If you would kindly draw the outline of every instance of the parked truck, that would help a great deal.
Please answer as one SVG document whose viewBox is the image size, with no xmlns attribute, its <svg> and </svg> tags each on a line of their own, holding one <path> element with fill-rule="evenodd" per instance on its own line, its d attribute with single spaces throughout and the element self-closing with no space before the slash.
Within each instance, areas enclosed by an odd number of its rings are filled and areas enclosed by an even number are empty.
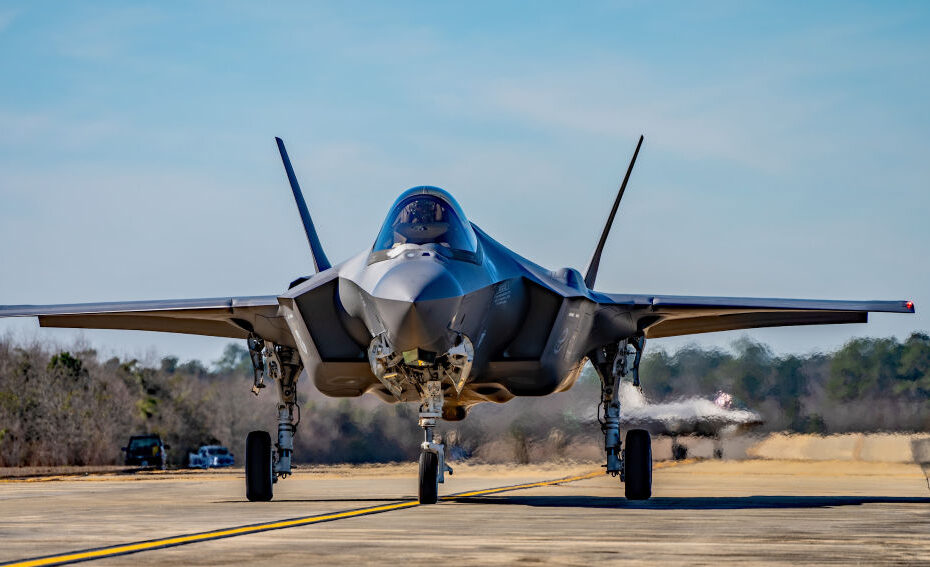
<svg viewBox="0 0 930 567">
<path fill-rule="evenodd" d="M 122 448 L 125 453 L 125 464 L 128 466 L 136 466 L 145 468 L 154 467 L 158 468 L 162 470 L 166 469 L 167 459 L 167 451 L 170 447 L 162 442 L 159 436 L 154 434 L 140 435 L 131 437 L 127 446 Z"/>
</svg>

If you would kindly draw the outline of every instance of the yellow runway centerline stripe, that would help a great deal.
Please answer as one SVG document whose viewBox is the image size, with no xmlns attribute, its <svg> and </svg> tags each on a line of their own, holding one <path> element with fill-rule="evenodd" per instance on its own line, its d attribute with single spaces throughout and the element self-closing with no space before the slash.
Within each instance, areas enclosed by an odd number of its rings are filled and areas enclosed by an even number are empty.
<svg viewBox="0 0 930 567">
<path fill-rule="evenodd" d="M 393 510 L 418 506 L 418 501 L 407 501 L 397 503 L 341 512 L 254 525 L 231 528 L 188 535 L 177 536 L 116 546 L 24 560 L 0 564 L 4 567 L 32 567 L 58 565 L 133 553 L 152 549 L 182 545 L 208 540 L 224 538 L 284 528 L 294 527 L 363 515 L 380 513 Z"/>
<path fill-rule="evenodd" d="M 503 487 L 460 493 L 440 498 L 443 500 L 451 500 L 469 497 L 491 494 L 501 492 L 539 487 L 584 480 L 600 476 L 606 474 L 602 471 L 595 471 L 587 474 L 574 477 L 569 477 L 561 479 Z"/>
<path fill-rule="evenodd" d="M 386 512 L 400 509 L 416 507 L 420 505 L 416 499 L 388 504 L 326 514 L 283 520 L 274 522 L 229 528 L 206 532 L 164 538 L 94 549 L 76 551 L 67 553 L 26 559 L 5 563 L 0 563 L 0 567 L 33 567 L 62 565 L 129 554 L 161 548 L 179 546 L 209 540 L 233 537 L 273 530 L 295 527 L 336 520 Z M 517 490 L 548 486 L 579 481 L 593 478 L 606 474 L 602 471 L 595 471 L 584 475 L 460 493 L 442 497 L 446 501 Z M 671 466 L 674 463 L 657 463 L 654 467 Z"/>
</svg>

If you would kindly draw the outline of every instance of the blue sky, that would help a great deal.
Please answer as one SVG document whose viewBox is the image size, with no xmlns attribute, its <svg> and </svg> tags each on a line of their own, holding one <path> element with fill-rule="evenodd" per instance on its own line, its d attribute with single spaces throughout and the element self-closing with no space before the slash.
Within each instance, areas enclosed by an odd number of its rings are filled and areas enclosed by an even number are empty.
<svg viewBox="0 0 930 567">
<path fill-rule="evenodd" d="M 330 258 L 338 261 L 370 245 L 392 200 L 410 185 L 438 184 L 455 194 L 471 220 L 506 244 L 547 267 L 585 267 L 639 133 L 647 137 L 601 266 L 598 287 L 606 291 L 708 295 L 915 300 L 917 316 L 874 315 L 871 324 L 748 332 L 783 353 L 834 349 L 853 336 L 889 336 L 930 329 L 921 307 L 930 304 L 930 222 L 930 4 L 828 2 L 390 3 L 109 3 L 1 2 L 0 15 L 0 240 L 0 304 L 277 294 L 295 277 L 313 269 L 272 137 L 284 137 Z M 39 330 L 34 320 L 0 321 L 0 332 L 70 343 L 76 335 L 107 353 L 216 359 L 225 340 L 132 332 Z M 652 343 L 672 349 L 689 342 L 723 347 L 743 334 L 720 333 Z"/>
</svg>

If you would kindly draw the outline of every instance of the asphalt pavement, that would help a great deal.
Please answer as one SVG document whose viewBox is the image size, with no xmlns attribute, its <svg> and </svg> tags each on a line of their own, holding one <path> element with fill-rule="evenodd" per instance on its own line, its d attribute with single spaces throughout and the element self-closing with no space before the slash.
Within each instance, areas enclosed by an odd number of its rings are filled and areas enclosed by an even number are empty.
<svg viewBox="0 0 930 567">
<path fill-rule="evenodd" d="M 926 475 L 919 465 L 846 461 L 819 462 L 754 460 L 656 463 L 653 499 L 643 502 L 625 501 L 619 480 L 602 475 L 596 464 L 528 466 L 460 466 L 440 491 L 447 499 L 433 506 L 416 506 L 416 468 L 412 465 L 313 468 L 277 483 L 272 503 L 245 502 L 242 470 L 126 474 L 116 473 L 0 480 L 0 564 L 37 565 L 86 560 L 98 565 L 293 565 L 338 564 L 469 565 L 643 563 L 706 565 L 726 562 L 764 564 L 930 564 L 930 491 Z"/>
</svg>

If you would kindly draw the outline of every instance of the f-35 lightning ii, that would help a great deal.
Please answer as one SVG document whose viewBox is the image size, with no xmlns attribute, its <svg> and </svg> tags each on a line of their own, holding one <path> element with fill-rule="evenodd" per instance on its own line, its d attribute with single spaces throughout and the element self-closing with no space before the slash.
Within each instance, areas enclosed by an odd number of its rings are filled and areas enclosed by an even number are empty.
<svg viewBox="0 0 930 567">
<path fill-rule="evenodd" d="M 645 429 L 628 430 L 621 452 L 619 384 L 628 376 L 635 386 L 646 339 L 759 327 L 867 322 L 868 312 L 914 313 L 911 301 L 853 301 L 611 294 L 594 289 L 604 246 L 643 141 L 641 136 L 584 276 L 572 267 L 550 271 L 515 253 L 470 222 L 451 194 L 434 186 L 417 186 L 402 193 L 390 210 L 371 247 L 335 266 L 328 260 L 313 223 L 282 139 L 275 139 L 310 246 L 317 273 L 296 279 L 282 294 L 270 296 L 60 305 L 0 307 L 0 316 L 37 316 L 41 326 L 147 330 L 246 339 L 254 368 L 254 393 L 263 387 L 266 374 L 276 382 L 279 396 L 277 443 L 264 430 L 248 434 L 246 454 L 246 496 L 251 501 L 270 501 L 274 482 L 290 474 L 295 430 L 299 417 L 296 392 L 298 378 L 303 372 L 324 395 L 353 398 L 370 392 L 388 402 L 418 402 L 419 422 L 425 433 L 419 461 L 419 501 L 427 505 L 438 501 L 438 485 L 451 470 L 445 461 L 443 444 L 434 441 L 433 430 L 438 420 L 461 421 L 478 402 L 507 402 L 517 396 L 539 396 L 569 390 L 588 361 L 601 377 L 600 417 L 605 440 L 606 472 L 623 480 L 627 499 L 648 499 L 652 492 L 651 438 Z"/>
</svg>

